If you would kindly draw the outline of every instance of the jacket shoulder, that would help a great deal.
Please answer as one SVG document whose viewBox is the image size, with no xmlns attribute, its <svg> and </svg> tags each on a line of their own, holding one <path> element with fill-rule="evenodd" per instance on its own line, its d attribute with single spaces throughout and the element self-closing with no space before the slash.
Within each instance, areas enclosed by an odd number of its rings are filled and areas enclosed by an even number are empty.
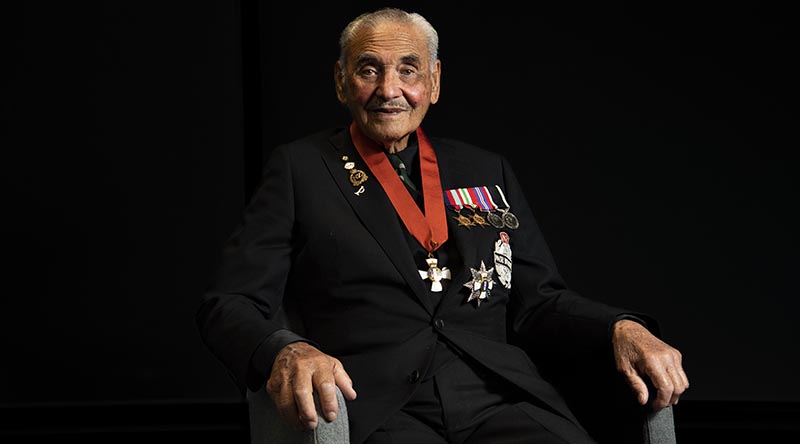
<svg viewBox="0 0 800 444">
<path fill-rule="evenodd" d="M 338 138 L 342 137 L 345 130 L 345 128 L 333 127 L 317 131 L 278 145 L 273 149 L 278 150 L 297 150 L 317 148 L 324 146 L 328 146 Z"/>
<path fill-rule="evenodd" d="M 458 139 L 446 137 L 434 137 L 430 139 L 433 145 L 437 150 L 441 150 L 449 154 L 454 154 L 465 158 L 480 159 L 491 162 L 498 162 L 503 160 L 504 156 L 492 150 Z"/>
<path fill-rule="evenodd" d="M 431 137 L 430 140 L 434 147 L 440 149 L 450 151 L 455 151 L 465 156 L 471 156 L 495 158 L 502 158 L 503 156 L 499 153 L 490 149 L 479 146 L 473 143 L 462 140 L 449 137 Z"/>
</svg>

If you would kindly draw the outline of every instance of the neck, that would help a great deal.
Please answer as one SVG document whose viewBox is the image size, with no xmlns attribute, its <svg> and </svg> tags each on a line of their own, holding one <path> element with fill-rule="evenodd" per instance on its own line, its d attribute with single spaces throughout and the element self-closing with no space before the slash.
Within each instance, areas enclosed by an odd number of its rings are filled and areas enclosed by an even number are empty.
<svg viewBox="0 0 800 444">
<path fill-rule="evenodd" d="M 407 147 L 416 143 L 416 132 L 412 132 L 397 140 L 386 142 L 379 142 L 386 152 L 393 154 L 398 153 L 406 149 Z"/>
<path fill-rule="evenodd" d="M 402 139 L 385 142 L 380 143 L 383 147 L 388 153 L 397 153 L 404 150 L 408 145 L 408 140 L 409 136 L 407 135 L 402 138 Z"/>
<path fill-rule="evenodd" d="M 356 125 L 355 120 L 352 124 L 357 126 L 359 132 L 367 138 L 370 139 L 379 146 L 383 148 L 383 150 L 390 154 L 398 153 L 406 149 L 410 145 L 417 144 L 417 129 L 414 130 L 396 139 L 381 139 L 373 137 L 360 126 Z"/>
</svg>

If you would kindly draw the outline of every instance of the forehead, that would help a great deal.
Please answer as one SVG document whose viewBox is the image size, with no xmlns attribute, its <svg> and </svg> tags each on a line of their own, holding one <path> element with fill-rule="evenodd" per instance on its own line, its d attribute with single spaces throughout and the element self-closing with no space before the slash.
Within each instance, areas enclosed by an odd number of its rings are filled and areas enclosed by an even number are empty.
<svg viewBox="0 0 800 444">
<path fill-rule="evenodd" d="M 373 27 L 362 27 L 356 34 L 349 49 L 349 59 L 353 61 L 364 58 L 376 58 L 384 63 L 391 63 L 410 58 L 415 58 L 425 62 L 429 59 L 428 48 L 424 33 L 416 27 L 410 24 L 391 22 L 385 22 Z"/>
</svg>

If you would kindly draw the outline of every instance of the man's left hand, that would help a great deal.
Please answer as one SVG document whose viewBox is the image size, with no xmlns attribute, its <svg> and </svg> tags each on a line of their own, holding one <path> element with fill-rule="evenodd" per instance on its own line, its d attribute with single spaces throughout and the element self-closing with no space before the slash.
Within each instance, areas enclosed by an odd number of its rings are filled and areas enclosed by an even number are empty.
<svg viewBox="0 0 800 444">
<path fill-rule="evenodd" d="M 617 369 L 625 376 L 637 397 L 638 402 L 644 406 L 649 400 L 649 393 L 645 378 L 649 379 L 656 391 L 652 404 L 654 410 L 659 410 L 665 407 L 677 404 L 680 397 L 689 386 L 688 379 L 682 366 L 682 355 L 678 350 L 662 341 L 647 330 L 643 325 L 631 320 L 620 320 L 613 325 L 612 341 Z"/>
</svg>

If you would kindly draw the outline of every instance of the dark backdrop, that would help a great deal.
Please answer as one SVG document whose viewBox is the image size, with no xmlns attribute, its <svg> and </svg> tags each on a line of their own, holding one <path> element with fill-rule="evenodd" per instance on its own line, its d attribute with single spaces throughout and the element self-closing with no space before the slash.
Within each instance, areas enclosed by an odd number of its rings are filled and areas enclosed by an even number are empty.
<svg viewBox="0 0 800 444">
<path fill-rule="evenodd" d="M 377 3 L 337 2 L 335 6 L 198 0 L 165 2 L 29 3 L 2 6 L 4 53 L 0 185 L 2 199 L 2 307 L 0 311 L 0 404 L 181 399 L 237 399 L 238 395 L 221 365 L 202 347 L 192 316 L 224 240 L 233 229 L 264 153 L 276 144 L 326 126 L 348 123 L 335 99 L 332 77 L 339 31 L 353 15 Z M 440 31 L 443 66 L 442 95 L 425 124 L 428 133 L 457 137 L 508 155 L 515 166 L 567 281 L 589 297 L 654 313 L 662 322 L 665 338 L 683 350 L 692 385 L 687 400 L 800 400 L 795 376 L 800 370 L 796 351 L 798 309 L 796 207 L 797 34 L 787 12 L 767 7 L 629 6 L 522 6 L 518 3 L 421 2 L 410 7 L 426 15 Z"/>
<path fill-rule="evenodd" d="M 243 161 L 241 27 L 238 2 L 212 0 L 179 1 L 43 2 L 4 2 L 0 9 L 3 32 L 3 73 L 9 75 L 2 92 L 3 126 L 0 177 L 2 252 L 0 327 L 0 404 L 238 397 L 220 364 L 202 346 L 192 318 L 222 242 L 233 228 L 244 199 L 242 176 Z"/>
</svg>

